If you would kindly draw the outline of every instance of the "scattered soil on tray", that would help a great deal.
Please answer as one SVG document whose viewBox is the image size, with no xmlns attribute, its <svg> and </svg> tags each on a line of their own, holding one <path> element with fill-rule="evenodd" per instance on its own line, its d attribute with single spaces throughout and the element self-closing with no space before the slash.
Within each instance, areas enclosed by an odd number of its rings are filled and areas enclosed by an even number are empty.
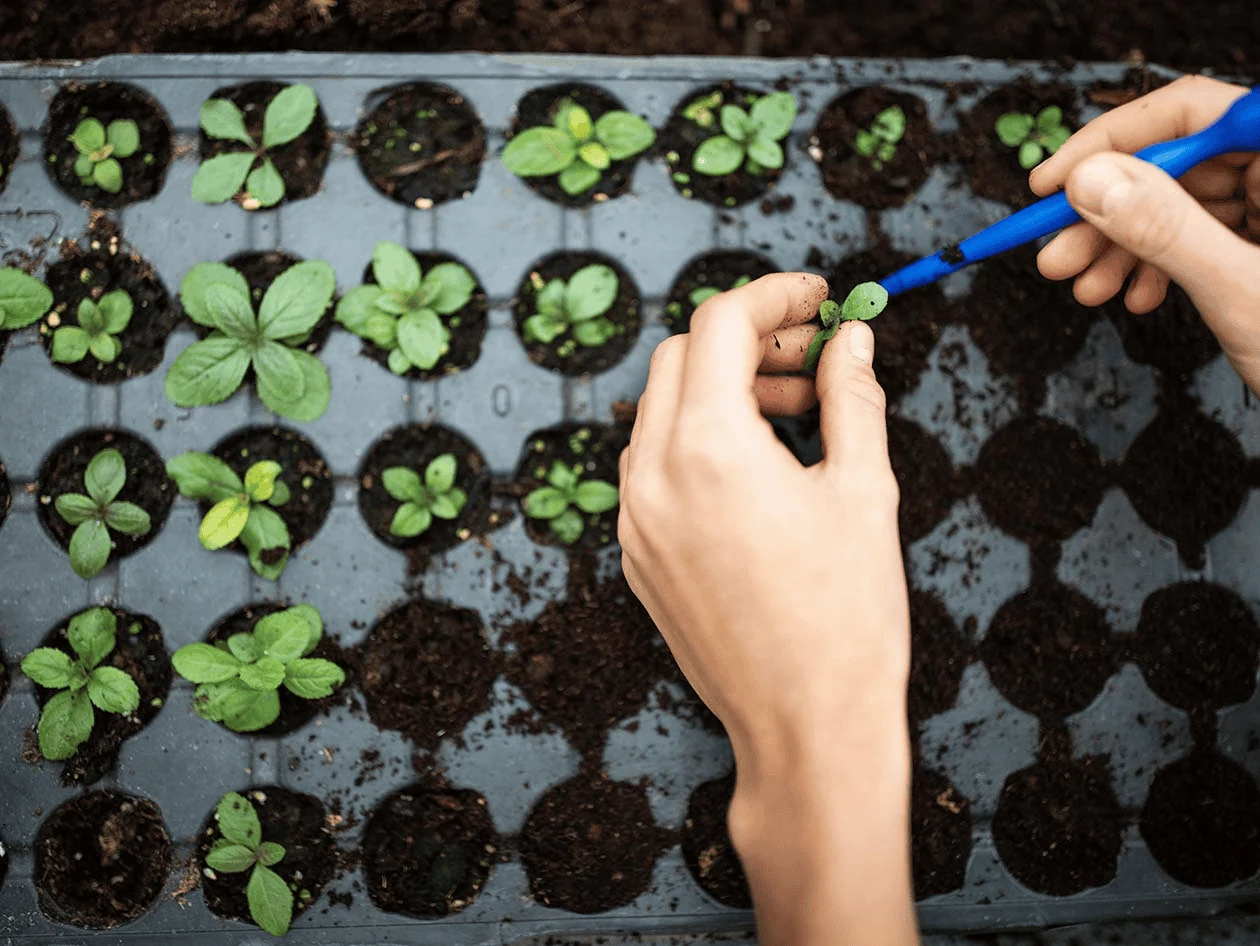
<svg viewBox="0 0 1260 946">
<path fill-rule="evenodd" d="M 1218 887 L 1253 876 L 1260 867 L 1260 790 L 1251 776 L 1236 763 L 1210 750 L 1196 750 L 1193 754 L 1162 769 L 1155 776 L 1140 819 L 1139 829 L 1157 863 L 1178 881 L 1196 887 Z"/>
<path fill-rule="evenodd" d="M 738 909 L 752 909 L 752 898 L 743 869 L 729 836 L 727 817 L 736 779 L 733 773 L 724 778 L 700 784 L 691 794 L 681 836 L 681 849 L 689 870 L 698 885 L 710 896 L 721 904 Z"/>
<path fill-rule="evenodd" d="M 869 86 L 848 92 L 836 98 L 824 108 L 810 143 L 821 151 L 820 164 L 824 186 L 831 195 L 875 210 L 901 206 L 922 186 L 935 162 L 939 149 L 923 100 L 918 95 L 877 86 Z M 904 137 L 897 143 L 895 157 L 876 171 L 870 158 L 856 153 L 854 145 L 858 132 L 869 129 L 879 113 L 893 106 L 901 107 L 906 119 Z"/>
<path fill-rule="evenodd" d="M 970 660 L 970 648 L 937 595 L 917 590 L 910 592 L 911 640 L 911 666 L 908 690 L 908 717 L 914 723 L 951 709 L 957 700 L 962 674 Z"/>
<path fill-rule="evenodd" d="M 126 482 L 114 501 L 135 503 L 149 513 L 152 526 L 147 534 L 136 536 L 110 531 L 114 546 L 110 554 L 110 561 L 118 561 L 148 544 L 159 534 L 165 522 L 176 491 L 166 474 L 163 460 L 146 442 L 126 431 L 114 429 L 92 429 L 75 435 L 59 444 L 44 461 L 39 474 L 37 511 L 41 524 L 58 545 L 67 550 L 76 527 L 69 525 L 56 511 L 54 503 L 56 497 L 66 493 L 86 494 L 84 475 L 92 458 L 104 448 L 118 449 L 125 462 Z"/>
<path fill-rule="evenodd" d="M 254 311 L 258 312 L 262 299 L 275 278 L 295 264 L 302 262 L 302 257 L 281 250 L 258 252 L 244 252 L 228 258 L 225 262 L 244 276 L 249 287 Z M 291 346 L 312 354 L 318 354 L 328 339 L 334 325 L 335 295 L 324 314 L 302 342 Z M 212 331 L 206 327 L 190 323 L 199 337 L 204 338 Z M 252 365 L 246 372 L 245 382 L 252 383 L 254 378 Z"/>
<path fill-rule="evenodd" d="M 515 324 L 530 361 L 552 371 L 571 377 L 600 373 L 621 362 L 637 340 L 642 320 L 640 293 L 630 274 L 615 259 L 599 253 L 585 252 L 559 252 L 540 261 L 522 281 L 517 291 L 514 307 Z M 602 346 L 590 347 L 577 344 L 568 330 L 549 344 L 524 341 L 524 321 L 537 312 L 535 300 L 539 289 L 553 279 L 569 280 L 577 271 L 591 264 L 604 264 L 613 269 L 618 279 L 618 294 L 611 307 L 603 316 L 614 324 L 618 332 Z M 573 350 L 565 356 L 559 353 L 567 345 Z"/>
<path fill-rule="evenodd" d="M 778 267 L 762 254 L 744 250 L 720 250 L 701 255 L 691 260 L 676 277 L 667 297 L 664 319 L 674 335 L 690 331 L 690 319 L 696 308 L 689 299 L 696 289 L 711 287 L 727 292 L 740 279 L 754 280 L 768 274 L 778 271 Z"/>
<path fill-rule="evenodd" d="M 139 917 L 159 898 L 171 866 L 172 847 L 159 810 L 152 801 L 113 791 L 99 791 L 77 796 L 57 807 L 41 826 L 35 844 L 34 878 L 42 911 L 52 920 L 87 929 L 109 929 Z"/>
<path fill-rule="evenodd" d="M 6 108 L 0 103 L 0 193 L 7 185 L 10 173 L 18 156 L 20 148 L 20 136 Z"/>
<path fill-rule="evenodd" d="M 1187 295 L 1179 286 L 1171 284 L 1164 302 L 1151 313 L 1136 316 L 1125 308 L 1122 294 L 1104 306 L 1103 310 L 1115 326 L 1122 340 L 1126 354 L 1136 362 L 1152 365 L 1165 373 L 1170 381 L 1182 387 L 1190 381 L 1193 373 L 1221 353 L 1220 345 Z"/>
<path fill-rule="evenodd" d="M 911 815 L 912 869 L 915 898 L 919 900 L 960 889 L 964 884 L 967 864 L 972 846 L 970 804 L 941 773 L 916 767 L 912 779 Z"/>
<path fill-rule="evenodd" d="M 0 526 L 2 526 L 6 518 L 11 507 L 12 500 L 9 481 L 7 475 L 7 471 L 2 461 L 0 461 Z"/>
<path fill-rule="evenodd" d="M 338 863 L 338 853 L 326 823 L 326 811 L 322 802 L 313 796 L 290 791 L 274 786 L 266 786 L 241 792 L 252 804 L 261 824 L 263 840 L 280 844 L 286 850 L 283 859 L 271 868 L 288 884 L 294 895 L 293 913 L 294 919 L 319 898 L 324 887 L 334 876 Z M 201 880 L 205 905 L 218 917 L 252 923 L 246 892 L 250 872 L 229 873 L 215 872 L 213 878 L 203 870 Z M 200 832 L 197 853 L 197 863 L 204 865 L 205 855 L 220 836 L 212 809 Z M 310 897 L 301 896 L 307 890 Z"/>
<path fill-rule="evenodd" d="M 172 154 L 172 132 L 166 113 L 154 98 L 134 85 L 114 82 L 98 82 L 87 85 L 70 81 L 60 89 L 50 105 L 47 119 L 43 128 L 43 163 L 49 175 L 60 189 L 76 200 L 87 202 L 99 208 L 117 208 L 155 196 L 162 188 Z M 139 129 L 139 148 L 128 158 L 116 158 L 122 168 L 122 187 L 116 195 L 93 185 L 82 185 L 74 167 L 79 154 L 70 138 L 80 121 L 93 117 L 107 128 L 112 121 L 131 119 Z"/>
<path fill-rule="evenodd" d="M 159 626 L 151 617 L 113 608 L 117 624 L 114 650 L 98 665 L 117 668 L 128 674 L 136 684 L 140 694 L 139 708 L 133 713 L 126 716 L 94 709 L 95 720 L 90 738 L 64 763 L 61 777 L 63 784 L 92 784 L 114 769 L 122 742 L 138 733 L 155 718 L 167 697 L 172 678 L 172 669 Z M 66 633 L 69 625 L 68 617 L 44 637 L 40 646 L 55 648 L 77 660 Z M 41 709 L 57 691 L 35 685 L 34 692 Z"/>
<path fill-rule="evenodd" d="M 656 859 L 676 838 L 656 825 L 643 786 L 609 780 L 606 776 L 582 774 L 548 790 L 533 807 L 520 836 L 520 852 L 534 898 L 545 905 L 579 914 L 596 914 L 629 904 L 648 890 Z"/>
<path fill-rule="evenodd" d="M 360 121 L 349 143 L 355 149 L 361 169 L 378 190 L 402 204 L 422 209 L 465 196 L 476 189 L 486 148 L 484 129 L 473 107 L 458 93 L 447 86 L 417 81 L 377 91 L 368 99 L 372 109 Z"/>
<path fill-rule="evenodd" d="M 464 908 L 478 896 L 490 873 L 499 845 L 483 796 L 474 791 L 415 785 L 397 791 L 380 803 L 369 818 L 361 847 L 368 894 L 378 909 L 422 919 L 446 916 Z"/>
<path fill-rule="evenodd" d="M 901 542 L 907 545 L 932 531 L 948 514 L 959 493 L 955 470 L 944 448 L 937 439 L 914 422 L 892 415 L 888 419 L 888 443 L 891 465 L 900 487 L 899 526 Z"/>
</svg>

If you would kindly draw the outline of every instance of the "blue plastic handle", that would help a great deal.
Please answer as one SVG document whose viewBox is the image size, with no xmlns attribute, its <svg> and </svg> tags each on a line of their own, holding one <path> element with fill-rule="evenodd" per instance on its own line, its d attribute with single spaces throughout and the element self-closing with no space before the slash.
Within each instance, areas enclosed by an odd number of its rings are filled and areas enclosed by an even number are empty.
<svg viewBox="0 0 1260 946">
<path fill-rule="evenodd" d="M 1081 219 L 1068 202 L 1065 194 L 1060 192 L 1016 212 L 946 251 L 942 251 L 913 262 L 880 282 L 891 296 L 934 282 L 965 267 L 1049 235 Z M 1260 86 L 1238 99 L 1218 121 L 1204 130 L 1186 137 L 1153 145 L 1139 151 L 1135 155 L 1177 178 L 1204 161 L 1230 152 L 1260 150 Z"/>
</svg>

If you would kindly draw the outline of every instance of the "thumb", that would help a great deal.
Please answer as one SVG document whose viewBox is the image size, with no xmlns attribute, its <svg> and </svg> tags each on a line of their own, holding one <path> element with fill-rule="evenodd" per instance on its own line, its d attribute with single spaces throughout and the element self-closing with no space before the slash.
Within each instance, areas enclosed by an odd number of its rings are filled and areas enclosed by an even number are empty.
<svg viewBox="0 0 1260 946">
<path fill-rule="evenodd" d="M 823 467 L 831 473 L 842 473 L 845 478 L 867 474 L 892 476 L 888 455 L 886 408 L 886 398 L 873 370 L 875 336 L 869 325 L 860 321 L 848 321 L 825 347 L 817 370 L 816 383 L 820 406 L 820 430 L 825 458 Z"/>
</svg>

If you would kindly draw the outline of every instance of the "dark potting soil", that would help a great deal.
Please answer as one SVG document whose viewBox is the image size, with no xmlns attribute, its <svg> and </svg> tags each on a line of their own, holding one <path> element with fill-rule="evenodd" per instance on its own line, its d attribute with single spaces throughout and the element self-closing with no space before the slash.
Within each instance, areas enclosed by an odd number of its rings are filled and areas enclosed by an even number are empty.
<svg viewBox="0 0 1260 946">
<path fill-rule="evenodd" d="M 690 302 L 690 296 L 697 288 L 712 287 L 724 292 L 731 289 L 735 282 L 743 278 L 753 280 L 778 271 L 778 267 L 762 254 L 744 250 L 720 250 L 701 255 L 691 260 L 676 277 L 667 297 L 664 318 L 674 335 L 690 331 L 690 321 L 696 307 Z"/>
<path fill-rule="evenodd" d="M 515 485 L 522 499 L 533 490 L 548 485 L 545 479 L 555 461 L 571 466 L 582 463 L 582 481 L 599 480 L 619 486 L 619 454 L 628 445 L 629 435 L 625 428 L 571 422 L 533 432 L 526 440 L 515 476 Z M 566 546 L 551 530 L 546 521 L 524 517 L 525 530 L 535 542 L 576 551 L 595 551 L 606 546 L 616 538 L 618 507 L 597 515 L 583 514 L 586 525 L 580 537 L 570 546 Z"/>
<path fill-rule="evenodd" d="M 2 461 L 0 461 L 0 526 L 2 526 L 6 518 L 11 507 L 12 500 L 9 482 L 6 469 Z"/>
<path fill-rule="evenodd" d="M 166 700 L 172 679 L 172 669 L 159 625 L 150 617 L 114 608 L 116 626 L 115 647 L 99 666 L 109 666 L 125 671 L 135 683 L 141 696 L 138 709 L 128 716 L 94 709 L 94 723 L 89 739 L 69 758 L 64 761 L 61 776 L 62 784 L 91 784 L 113 770 L 123 742 L 137 734 L 155 718 Z M 45 636 L 40 646 L 54 648 L 77 660 L 66 633 L 69 625 L 69 617 Z M 34 693 L 41 709 L 57 691 L 35 685 Z"/>
<path fill-rule="evenodd" d="M 468 303 L 452 314 L 440 317 L 450 332 L 449 349 L 432 369 L 424 370 L 413 366 L 405 376 L 417 380 L 426 381 L 457 373 L 475 363 L 479 357 L 486 330 L 487 298 L 479 281 Z M 454 262 L 467 267 L 462 261 L 448 254 L 412 251 L 424 274 L 440 263 Z M 364 339 L 362 346 L 363 353 L 388 370 L 389 352 Z M 370 263 L 365 270 L 363 280 L 365 284 L 377 284 Z"/>
<path fill-rule="evenodd" d="M 752 900 L 746 877 L 729 835 L 727 819 L 736 779 L 733 773 L 726 777 L 701 784 L 691 794 L 681 836 L 681 849 L 689 870 L 699 886 L 710 896 L 721 904 L 738 909 L 751 909 Z"/>
<path fill-rule="evenodd" d="M 1155 420 L 1136 437 L 1120 469 L 1120 482 L 1137 512 L 1150 527 L 1176 541 L 1181 558 L 1193 569 L 1203 567 L 1205 543 L 1233 520 L 1247 492 L 1247 460 L 1236 438 L 1219 423 L 1202 414 L 1192 403 L 1178 398 L 1164 404 Z"/>
<path fill-rule="evenodd" d="M 992 823 L 994 843 L 1005 866 L 1020 883 L 1034 891 L 1053 896 L 1067 896 L 1092 887 L 1104 886 L 1115 877 L 1118 856 L 1121 848 L 1124 816 L 1112 789 L 1106 756 L 1092 755 L 1077 759 L 1046 760 L 1007 776 Z"/>
<path fill-rule="evenodd" d="M 1138 826 L 1156 862 L 1176 880 L 1195 887 L 1218 887 L 1253 876 L 1260 867 L 1260 790 L 1251 776 L 1236 763 L 1211 750 L 1199 750 L 1159 771 L 1153 780 Z"/>
<path fill-rule="evenodd" d="M 1136 660 L 1148 684 L 1161 698 L 1183 709 L 1216 708 L 1247 701 L 1255 691 L 1257 666 L 1260 661 L 1260 627 L 1246 604 L 1231 590 L 1205 582 L 1186 582 L 1158 590 L 1144 601 L 1133 648 Z"/>
<path fill-rule="evenodd" d="M 0 193 L 7 185 L 10 173 L 20 151 L 20 136 L 6 108 L 0 105 Z"/>
<path fill-rule="evenodd" d="M 295 918 L 319 898 L 323 888 L 334 876 L 338 863 L 338 852 L 326 824 L 326 812 L 323 803 L 313 796 L 290 791 L 274 786 L 247 789 L 242 793 L 252 804 L 261 824 L 263 840 L 280 844 L 286 850 L 283 859 L 271 868 L 286 882 L 294 894 L 293 914 Z M 203 870 L 200 875 L 206 907 L 218 917 L 252 923 L 246 892 L 251 872 L 228 873 Z M 221 837 L 212 810 L 200 829 L 196 861 L 203 866 L 205 856 L 215 841 Z"/>
<path fill-rule="evenodd" d="M 110 218 L 101 216 L 81 241 L 66 241 L 61 244 L 61 260 L 48 266 L 44 280 L 54 295 L 54 308 L 43 320 L 40 329 L 41 341 L 50 355 L 56 326 L 78 326 L 78 307 L 85 298 L 97 303 L 104 294 L 120 289 L 126 291 L 133 303 L 132 317 L 125 330 L 117 336 L 122 348 L 114 363 L 104 364 L 89 353 L 79 362 L 57 366 L 81 378 L 98 383 L 114 383 L 153 371 L 162 362 L 168 337 L 181 315 L 151 264 L 130 245 L 122 241 L 121 233 Z"/>
<path fill-rule="evenodd" d="M 824 108 L 810 142 L 821 151 L 820 164 L 824 186 L 832 196 L 857 203 L 868 209 L 882 209 L 901 206 L 920 189 L 936 161 L 939 149 L 923 100 L 916 95 L 879 86 L 869 86 L 848 92 L 834 99 Z M 894 158 L 876 171 L 871 158 L 856 153 L 855 142 L 858 132 L 869 129 L 878 114 L 893 106 L 900 106 L 906 119 L 904 136 L 897 144 Z"/>
<path fill-rule="evenodd" d="M 357 651 L 360 668 L 360 687 L 365 696 L 370 717 L 379 728 L 398 730 L 423 750 L 435 750 L 443 739 L 461 740 L 462 731 L 473 718 L 489 708 L 492 685 L 499 671 L 499 662 L 487 643 L 480 617 L 473 611 L 415 598 L 383 616 Z"/>
<path fill-rule="evenodd" d="M 913 589 L 910 594 L 911 640 L 911 666 L 908 690 L 908 715 L 911 722 L 918 722 L 953 708 L 957 699 L 962 675 L 970 659 L 970 648 L 942 603 L 934 594 Z"/>
<path fill-rule="evenodd" d="M 582 914 L 601 913 L 631 902 L 648 890 L 656 858 L 675 841 L 672 835 L 656 825 L 643 786 L 610 780 L 603 774 L 581 774 L 548 790 L 532 809 L 519 839 L 521 856 L 534 898 L 545 905 Z"/>
<path fill-rule="evenodd" d="M 894 415 L 889 415 L 887 427 L 890 462 L 900 488 L 899 531 L 903 544 L 908 544 L 926 535 L 945 519 L 955 501 L 960 498 L 956 472 L 948 455 L 939 441 L 916 423 Z"/>
<path fill-rule="evenodd" d="M 107 929 L 137 918 L 157 900 L 165 884 L 171 865 L 172 847 L 158 807 L 152 801 L 114 791 L 98 791 L 76 796 L 58 806 L 40 827 L 35 846 L 34 878 L 42 911 L 54 921 L 89 929 Z"/>
<path fill-rule="evenodd" d="M 423 209 L 464 196 L 476 189 L 486 148 L 484 129 L 474 109 L 452 88 L 434 83 L 412 82 L 380 90 L 369 99 L 371 110 L 361 119 L 350 141 L 363 172 L 378 190 L 402 204 Z"/>
<path fill-rule="evenodd" d="M 1187 294 L 1179 286 L 1171 284 L 1164 302 L 1151 313 L 1136 316 L 1125 308 L 1122 294 L 1104 306 L 1103 310 L 1115 326 L 1122 340 L 1127 356 L 1137 362 L 1154 366 L 1164 372 L 1173 383 L 1184 387 L 1194 373 L 1221 353 L 1221 347 Z"/>
<path fill-rule="evenodd" d="M 913 886 L 916 901 L 960 889 L 964 884 L 967 864 L 972 846 L 970 802 L 958 792 L 943 774 L 915 766 L 912 781 L 911 806 L 911 842 Z"/>
<path fill-rule="evenodd" d="M 321 104 L 307 129 L 293 141 L 266 150 L 266 156 L 270 157 L 285 183 L 285 195 L 276 207 L 289 201 L 310 197 L 320 189 L 330 150 L 331 137 L 325 115 Z M 250 136 L 261 145 L 265 111 L 268 104 L 288 84 L 271 81 L 257 81 L 216 89 L 209 98 L 230 100 L 243 112 L 246 128 Z M 249 150 L 242 143 L 211 138 L 202 131 L 199 137 L 200 158 L 204 160 L 225 153 Z"/>
<path fill-rule="evenodd" d="M 518 103 L 508 134 L 509 139 L 521 131 L 535 127 L 551 127 L 556 113 L 563 102 L 570 101 L 586 109 L 594 122 L 607 112 L 625 110 L 625 106 L 614 96 L 599 87 L 577 83 L 561 83 L 530 90 Z M 557 176 L 520 178 L 528 187 L 541 196 L 568 207 L 583 207 L 624 194 L 631 184 L 636 161 L 642 154 L 625 160 L 612 162 L 593 187 L 577 195 L 569 195 L 559 185 Z"/>
<path fill-rule="evenodd" d="M 762 197 L 782 175 L 783 169 L 774 170 L 766 169 L 757 174 L 750 174 L 743 166 L 728 175 L 710 176 L 696 171 L 692 164 L 695 151 L 704 141 L 723 134 L 718 117 L 722 105 L 735 105 L 747 112 L 751 102 L 768 92 L 736 84 L 729 80 L 719 84 L 691 90 L 677 103 L 665 127 L 658 136 L 657 153 L 665 155 L 675 188 L 683 197 L 696 198 L 718 207 L 733 208 Z M 712 125 L 705 128 L 682 114 L 692 103 L 715 92 L 722 92 L 721 103 L 711 110 L 714 118 Z M 792 138 L 790 134 L 779 142 L 784 154 L 784 169 L 794 160 Z"/>
<path fill-rule="evenodd" d="M 446 916 L 464 908 L 478 896 L 490 873 L 500 846 L 484 798 L 475 791 L 413 785 L 395 792 L 382 801 L 370 815 L 361 847 L 368 894 L 378 909 L 422 919 Z"/>
<path fill-rule="evenodd" d="M 315 535 L 326 520 L 333 501 L 334 486 L 332 474 L 325 460 L 312 443 L 299 434 L 286 428 L 276 426 L 248 428 L 231 435 L 213 447 L 212 454 L 224 462 L 243 480 L 250 466 L 260 461 L 269 460 L 279 463 L 283 472 L 276 478 L 290 489 L 290 500 L 282 506 L 268 506 L 284 520 L 289 532 L 293 548 L 299 547 Z M 211 503 L 199 503 L 202 515 L 209 511 Z M 231 547 L 245 555 L 244 547 L 237 541 Z"/>
<path fill-rule="evenodd" d="M 1166 85 L 1173 81 L 1151 72 L 1148 66 L 1130 67 L 1119 82 L 1097 81 L 1090 86 L 1087 93 L 1089 102 L 1106 110 L 1123 105 Z"/>
<path fill-rule="evenodd" d="M 577 376 L 600 373 L 619 363 L 633 346 L 638 337 L 641 324 L 641 298 L 637 287 L 629 273 L 615 260 L 603 254 L 590 252 L 559 252 L 540 261 L 522 281 L 517 291 L 514 312 L 516 328 L 531 362 L 566 376 Z M 604 264 L 613 269 L 618 279 L 618 294 L 612 306 L 603 316 L 614 324 L 618 333 L 601 347 L 587 347 L 576 343 L 568 330 L 550 343 L 524 342 L 523 322 L 537 312 L 535 301 L 537 293 L 551 279 L 569 280 L 578 270 L 592 264 Z M 572 353 L 560 355 L 561 346 L 573 346 Z M 536 277 L 542 281 L 535 284 Z"/>
<path fill-rule="evenodd" d="M 1025 76 L 992 92 L 968 111 L 959 116 L 960 130 L 955 142 L 958 157 L 966 168 L 972 189 L 978 195 L 1018 208 L 1031 203 L 1036 199 L 1028 185 L 1029 170 L 1020 167 L 1017 148 L 1005 146 L 996 135 L 995 123 L 1004 113 L 1019 112 L 1035 116 L 1045 107 L 1056 106 L 1062 108 L 1064 125 L 1074 132 L 1081 126 L 1076 91 L 1071 85 L 1059 82 L 1041 83 Z"/>
<path fill-rule="evenodd" d="M 1059 720 L 1088 706 L 1117 667 L 1117 657 L 1106 618 L 1100 608 L 1075 590 L 1052 581 L 1035 586 L 1008 601 L 998 610 L 978 650 L 998 691 L 1018 707 L 1045 720 Z"/>
<path fill-rule="evenodd" d="M 70 82 L 61 87 L 49 107 L 48 117 L 43 128 L 43 163 L 53 181 L 72 198 L 100 208 L 116 208 L 154 197 L 162 188 L 172 154 L 172 132 L 166 113 L 154 98 L 137 87 L 126 83 L 100 82 L 89 84 Z M 113 120 L 134 120 L 138 126 L 140 146 L 133 155 L 117 159 L 122 169 L 122 187 L 116 195 L 95 186 L 82 184 L 74 168 L 79 153 L 69 138 L 81 120 L 95 117 L 106 129 Z"/>
<path fill-rule="evenodd" d="M 114 501 L 134 503 L 144 509 L 150 515 L 151 527 L 148 533 L 136 536 L 110 531 L 114 546 L 110 554 L 110 562 L 130 555 L 153 540 L 163 527 L 176 491 L 171 480 L 167 477 L 162 459 L 149 444 L 133 434 L 122 430 L 98 428 L 81 432 L 58 444 L 43 462 L 38 479 L 39 502 L 36 507 L 41 524 L 58 545 L 67 550 L 76 527 L 70 525 L 57 513 L 54 503 L 56 497 L 66 493 L 86 494 L 84 475 L 90 462 L 98 452 L 107 448 L 116 448 L 124 459 L 126 474 L 125 484 Z"/>
<path fill-rule="evenodd" d="M 258 252 L 244 252 L 228 258 L 225 262 L 244 276 L 249 287 L 254 313 L 258 312 L 262 299 L 276 277 L 297 263 L 302 262 L 302 258 L 282 250 Z M 325 344 L 334 326 L 335 297 L 330 302 L 326 311 L 305 339 L 292 346 L 311 354 L 317 354 Z M 194 323 L 193 327 L 199 337 L 204 338 L 212 330 Z M 247 382 L 253 382 L 254 374 L 252 366 L 247 371 L 245 378 Z"/>
</svg>

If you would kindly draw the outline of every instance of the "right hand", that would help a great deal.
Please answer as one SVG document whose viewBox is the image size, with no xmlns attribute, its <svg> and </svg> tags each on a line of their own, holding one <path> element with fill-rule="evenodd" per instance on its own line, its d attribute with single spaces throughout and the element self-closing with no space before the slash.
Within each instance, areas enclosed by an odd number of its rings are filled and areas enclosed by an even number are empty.
<svg viewBox="0 0 1260 946">
<path fill-rule="evenodd" d="M 1260 234 L 1260 154 L 1225 155 L 1194 168 L 1177 181 L 1155 167 L 1128 155 L 1146 146 L 1191 134 L 1213 123 L 1247 89 L 1203 77 L 1187 76 L 1089 122 L 1031 174 L 1030 186 L 1041 197 L 1065 187 L 1069 201 L 1083 221 L 1066 228 L 1040 252 L 1039 270 L 1050 279 L 1075 278 L 1074 292 L 1080 303 L 1096 307 L 1119 293 L 1132 273 L 1125 299 L 1127 307 L 1137 315 L 1151 312 L 1164 300 L 1170 279 L 1185 289 L 1240 375 L 1253 391 L 1260 392 L 1260 247 L 1253 242 Z"/>
</svg>

